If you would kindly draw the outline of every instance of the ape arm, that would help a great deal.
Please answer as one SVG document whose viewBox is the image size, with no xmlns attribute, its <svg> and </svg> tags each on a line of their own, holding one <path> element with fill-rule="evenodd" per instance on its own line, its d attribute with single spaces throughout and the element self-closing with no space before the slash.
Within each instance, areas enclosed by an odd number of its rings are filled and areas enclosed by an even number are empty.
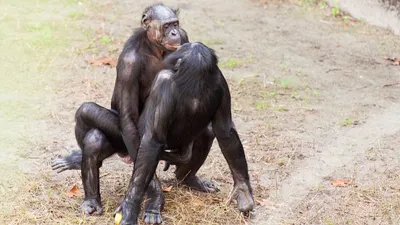
<svg viewBox="0 0 400 225">
<path fill-rule="evenodd" d="M 234 179 L 235 185 L 242 182 L 249 183 L 249 178 L 247 164 L 243 147 L 233 123 L 231 115 L 231 98 L 228 86 L 221 73 L 221 101 L 216 113 L 214 117 L 212 122 L 213 130 L 216 136 L 219 145 L 224 156 L 228 163 L 230 169 L 232 173 Z"/>
<path fill-rule="evenodd" d="M 123 139 L 126 146 L 131 157 L 134 163 L 139 146 L 139 140 L 140 140 L 138 131 L 139 109 L 139 91 L 140 69 L 140 64 L 137 59 L 134 51 L 126 52 L 124 51 L 121 55 L 117 67 L 117 82 L 119 82 L 118 86 L 120 87 L 120 98 L 118 104 L 119 111 L 120 115 L 120 126 Z"/>
<path fill-rule="evenodd" d="M 243 147 L 233 123 L 231 115 L 231 100 L 228 86 L 220 71 L 221 89 L 221 102 L 212 122 L 213 130 L 216 136 L 219 145 L 232 173 L 234 182 L 234 188 L 229 198 L 229 202 L 233 199 L 237 200 L 239 210 L 246 213 L 254 208 L 254 200 L 252 196 L 252 190 L 249 179 L 248 168 Z"/>
<path fill-rule="evenodd" d="M 164 150 L 166 142 L 169 122 L 169 118 L 174 109 L 172 106 L 175 105 L 172 92 L 173 86 L 167 77 L 171 76 L 171 72 L 161 71 L 158 75 L 146 104 L 144 111 L 141 116 L 141 120 L 144 119 L 145 123 L 145 130 L 140 145 L 137 158 L 134 165 L 134 170 L 130 182 L 129 188 L 122 205 L 123 215 L 127 215 L 122 219 L 123 224 L 136 224 L 137 219 L 140 209 L 140 204 L 143 198 L 145 192 L 155 172 L 158 162 L 160 153 Z"/>
</svg>

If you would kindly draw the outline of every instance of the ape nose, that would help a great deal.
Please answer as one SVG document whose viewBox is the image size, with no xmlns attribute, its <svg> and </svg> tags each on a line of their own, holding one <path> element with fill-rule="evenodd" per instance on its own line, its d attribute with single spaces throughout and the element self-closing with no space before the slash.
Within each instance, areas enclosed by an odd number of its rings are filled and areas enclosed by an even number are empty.
<svg viewBox="0 0 400 225">
<path fill-rule="evenodd" d="M 175 29 L 171 31 L 171 35 L 176 36 L 177 34 L 177 29 L 176 31 Z"/>
</svg>

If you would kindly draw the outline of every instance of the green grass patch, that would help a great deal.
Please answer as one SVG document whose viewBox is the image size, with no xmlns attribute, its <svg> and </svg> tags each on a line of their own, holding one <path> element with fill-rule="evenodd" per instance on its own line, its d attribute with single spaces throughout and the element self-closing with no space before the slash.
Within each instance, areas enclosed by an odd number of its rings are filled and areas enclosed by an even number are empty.
<svg viewBox="0 0 400 225">
<path fill-rule="evenodd" d="M 231 58 L 226 61 L 222 62 L 220 65 L 221 68 L 229 69 L 233 69 L 241 67 L 243 65 L 243 61 L 241 59 L 235 58 Z"/>
<path fill-rule="evenodd" d="M 264 101 L 260 101 L 256 102 L 256 108 L 259 110 L 264 110 L 268 108 L 268 104 Z"/>
<path fill-rule="evenodd" d="M 73 20 L 78 20 L 83 18 L 85 14 L 83 12 L 79 11 L 75 10 L 77 11 L 74 11 L 68 14 L 68 17 Z"/>
<path fill-rule="evenodd" d="M 102 37 L 104 38 L 101 39 L 101 43 L 104 45 L 110 44 L 112 42 L 112 38 L 110 36 L 106 35 Z"/>
</svg>

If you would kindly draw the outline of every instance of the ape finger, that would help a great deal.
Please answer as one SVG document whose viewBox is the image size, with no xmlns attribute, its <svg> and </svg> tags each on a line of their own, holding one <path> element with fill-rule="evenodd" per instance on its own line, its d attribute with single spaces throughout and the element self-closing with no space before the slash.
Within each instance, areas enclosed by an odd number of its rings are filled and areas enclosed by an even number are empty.
<svg viewBox="0 0 400 225">
<path fill-rule="evenodd" d="M 143 216 L 143 219 L 146 224 L 161 224 L 162 222 L 162 218 L 160 214 L 160 212 L 146 211 L 145 212 Z"/>
</svg>

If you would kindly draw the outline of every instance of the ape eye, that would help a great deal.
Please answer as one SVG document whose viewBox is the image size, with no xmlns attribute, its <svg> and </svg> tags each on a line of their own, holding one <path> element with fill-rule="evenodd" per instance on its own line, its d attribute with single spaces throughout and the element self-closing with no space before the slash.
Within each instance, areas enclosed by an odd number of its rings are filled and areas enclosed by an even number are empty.
<svg viewBox="0 0 400 225">
<path fill-rule="evenodd" d="M 168 29 L 169 25 L 170 24 L 166 24 L 162 27 L 164 27 L 164 29 Z"/>
<path fill-rule="evenodd" d="M 178 21 L 177 23 L 176 21 L 173 25 L 176 27 L 179 25 Z"/>
</svg>

